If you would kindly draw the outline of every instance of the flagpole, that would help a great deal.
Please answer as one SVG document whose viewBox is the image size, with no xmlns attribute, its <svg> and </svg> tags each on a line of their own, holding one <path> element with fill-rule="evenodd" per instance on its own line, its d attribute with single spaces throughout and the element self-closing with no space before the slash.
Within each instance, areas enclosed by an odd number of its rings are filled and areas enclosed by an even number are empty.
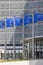
<svg viewBox="0 0 43 65">
<path fill-rule="evenodd" d="M 15 31 L 16 27 L 15 24 L 15 20 L 14 23 L 14 31 L 13 42 L 13 52 L 14 50 L 13 55 L 13 61 L 15 58 L 15 52 L 16 54 L 15 47 Z"/>
<path fill-rule="evenodd" d="M 22 33 L 23 37 L 23 43 L 22 41 L 23 47 L 23 59 L 25 59 L 25 52 L 24 41 L 24 12 L 23 14 L 23 35 Z M 24 9 L 24 0 L 23 1 L 23 11 Z"/>
<path fill-rule="evenodd" d="M 32 57 L 34 60 L 34 11 L 32 9 Z"/>
<path fill-rule="evenodd" d="M 15 30 L 16 26 L 15 28 L 15 22 L 13 18 L 14 24 L 14 31 L 13 40 L 13 44 L 12 42 L 13 46 L 13 61 L 15 58 Z M 10 0 L 9 1 L 9 18 L 10 16 Z"/>
<path fill-rule="evenodd" d="M 5 22 L 5 50 L 4 54 L 5 52 L 4 59 L 6 59 L 6 47 L 7 41 L 6 30 L 6 19 Z"/>
</svg>

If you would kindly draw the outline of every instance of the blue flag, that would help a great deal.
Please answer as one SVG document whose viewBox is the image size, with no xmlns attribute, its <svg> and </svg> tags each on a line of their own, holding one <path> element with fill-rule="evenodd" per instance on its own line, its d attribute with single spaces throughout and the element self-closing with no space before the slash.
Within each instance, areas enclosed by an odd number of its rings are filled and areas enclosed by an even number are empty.
<svg viewBox="0 0 43 65">
<path fill-rule="evenodd" d="M 43 21 L 43 14 L 38 13 L 34 13 L 34 23 L 36 23 L 38 21 Z"/>
<path fill-rule="evenodd" d="M 14 22 L 13 18 L 7 18 L 6 21 L 6 27 L 14 27 Z"/>
<path fill-rule="evenodd" d="M 5 21 L 4 20 L 0 20 L 0 28 L 5 28 Z"/>
<path fill-rule="evenodd" d="M 29 24 L 33 23 L 32 22 L 32 15 L 24 15 L 24 25 Z"/>
<path fill-rule="evenodd" d="M 21 18 L 15 17 L 15 26 L 21 26 L 23 23 L 23 19 Z"/>
</svg>

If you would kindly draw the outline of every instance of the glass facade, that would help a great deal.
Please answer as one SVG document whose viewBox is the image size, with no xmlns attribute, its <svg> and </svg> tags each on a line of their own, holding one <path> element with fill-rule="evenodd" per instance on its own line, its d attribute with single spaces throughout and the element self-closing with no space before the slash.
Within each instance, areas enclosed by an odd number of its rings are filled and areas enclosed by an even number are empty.
<svg viewBox="0 0 43 65">
<path fill-rule="evenodd" d="M 37 21 L 37 23 L 35 23 L 34 22 L 34 20 L 33 21 L 33 23 L 31 24 L 24 25 L 24 20 L 23 21 L 23 25 L 19 26 L 10 27 L 6 28 L 6 26 L 4 29 L 0 29 L 0 59 L 22 59 L 37 58 L 43 58 L 43 21 Z M 33 20 L 34 18 L 34 12 L 38 13 L 43 14 L 43 0 L 0 0 L 0 20 L 5 20 L 5 24 L 6 22 L 6 18 L 15 18 L 16 16 L 24 19 L 24 17 L 25 13 L 27 15 L 32 15 L 32 18 Z M 35 25 L 33 27 L 33 24 Z M 33 44 L 34 42 L 34 46 Z"/>
<path fill-rule="evenodd" d="M 43 3 L 42 5 L 43 1 L 39 0 L 41 1 L 36 0 L 38 1 L 34 0 L 36 1 L 30 1 L 25 4 L 25 10 L 24 14 L 28 14 L 26 15 L 32 14 L 32 20 L 33 23 L 32 24 L 28 24 L 24 26 L 24 38 L 26 38 L 25 41 L 25 43 L 29 43 L 29 54 L 28 52 L 29 58 L 35 58 L 33 59 L 39 58 L 43 58 L 43 47 L 42 49 L 43 45 L 43 40 L 42 42 L 43 38 L 43 21 L 37 21 L 37 23 L 35 23 L 33 22 L 34 20 L 34 12 L 37 13 L 43 14 Z"/>
</svg>

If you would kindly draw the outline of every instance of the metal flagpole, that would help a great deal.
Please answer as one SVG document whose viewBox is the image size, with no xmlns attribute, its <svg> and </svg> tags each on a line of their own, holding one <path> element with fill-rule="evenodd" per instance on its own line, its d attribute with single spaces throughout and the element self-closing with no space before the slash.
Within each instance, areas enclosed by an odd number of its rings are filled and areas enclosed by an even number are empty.
<svg viewBox="0 0 43 65">
<path fill-rule="evenodd" d="M 14 22 L 14 30 L 13 41 L 13 52 L 14 50 L 13 55 L 13 59 L 15 59 L 15 31 L 16 27 L 15 24 L 15 20 Z"/>
<path fill-rule="evenodd" d="M 4 59 L 6 59 L 6 46 L 7 42 L 6 31 L 6 19 L 5 22 L 5 50 L 4 55 Z M 9 1 L 9 17 L 10 15 L 10 0 Z"/>
<path fill-rule="evenodd" d="M 10 0 L 9 1 L 9 18 L 10 16 Z M 9 33 L 9 28 L 8 30 L 8 35 Z M 8 44 L 9 44 L 9 43 L 8 42 Z M 10 56 L 10 55 L 9 54 L 9 56 Z"/>
<path fill-rule="evenodd" d="M 34 60 L 34 11 L 32 9 L 32 57 Z"/>
<path fill-rule="evenodd" d="M 7 45 L 6 47 L 7 41 L 6 30 L 6 19 L 5 22 L 5 50 L 4 55 L 4 59 L 6 59 L 6 49 Z M 9 17 L 10 15 L 10 0 L 9 1 Z"/>
<path fill-rule="evenodd" d="M 5 22 L 5 50 L 4 55 L 4 59 L 6 59 L 6 48 L 7 41 L 6 37 L 7 39 L 6 34 L 6 19 Z"/>
<path fill-rule="evenodd" d="M 13 40 L 13 44 L 12 42 L 13 46 L 13 59 L 15 59 L 15 30 L 16 26 L 15 28 L 15 22 L 13 18 L 14 24 L 14 31 Z M 10 0 L 9 1 L 9 18 L 10 16 Z"/>
<path fill-rule="evenodd" d="M 24 44 L 24 12 L 23 15 L 23 43 L 22 41 L 23 47 L 23 57 L 25 60 L 25 55 Z M 23 11 L 24 9 L 24 0 L 23 1 Z"/>
</svg>

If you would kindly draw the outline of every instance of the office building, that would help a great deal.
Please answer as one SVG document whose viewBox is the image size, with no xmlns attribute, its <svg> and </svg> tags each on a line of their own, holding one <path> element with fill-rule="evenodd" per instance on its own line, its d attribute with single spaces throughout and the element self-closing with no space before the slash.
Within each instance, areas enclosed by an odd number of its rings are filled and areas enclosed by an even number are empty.
<svg viewBox="0 0 43 65">
<path fill-rule="evenodd" d="M 23 59 L 36 58 L 43 58 L 43 1 L 41 0 L 0 0 L 0 20 L 6 21 L 5 22 L 5 27 L 3 28 L 4 27 L 0 27 L 0 59 L 21 59 L 19 58 Z M 17 18 L 22 18 L 23 20 L 22 19 L 23 23 L 22 25 L 15 25 L 14 23 L 14 26 L 10 26 L 8 25 L 7 27 L 6 23 L 7 19 L 11 18 L 12 19 L 13 18 L 14 20 L 17 16 Z M 40 18 L 37 17 L 38 15 L 39 17 Z"/>
</svg>

